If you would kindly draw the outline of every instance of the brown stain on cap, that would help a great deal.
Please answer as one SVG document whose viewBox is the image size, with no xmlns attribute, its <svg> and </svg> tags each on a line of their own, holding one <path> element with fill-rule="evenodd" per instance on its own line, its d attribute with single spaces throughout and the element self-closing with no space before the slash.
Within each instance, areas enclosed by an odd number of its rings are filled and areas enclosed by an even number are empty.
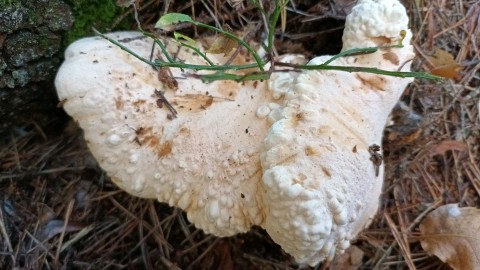
<svg viewBox="0 0 480 270">
<path fill-rule="evenodd" d="M 386 86 L 387 80 L 381 75 L 373 75 L 369 74 L 367 75 L 359 74 L 355 74 L 355 75 L 359 81 L 360 80 L 362 84 L 366 86 L 367 88 L 375 90 L 384 91 L 386 90 Z"/>
<path fill-rule="evenodd" d="M 158 145 L 156 150 L 157 150 L 156 152 L 159 157 L 163 157 L 166 156 L 172 152 L 172 143 L 169 141 L 167 141 L 162 144 Z"/>
<path fill-rule="evenodd" d="M 124 103 L 121 97 L 119 96 L 114 99 L 115 103 L 115 106 L 117 110 L 120 110 L 124 108 Z"/>
<path fill-rule="evenodd" d="M 331 177 L 331 173 L 330 172 L 326 167 L 322 166 L 321 167 L 323 172 L 327 177 Z"/>
<path fill-rule="evenodd" d="M 390 51 L 382 54 L 383 59 L 384 59 L 390 62 L 395 65 L 399 65 L 400 62 L 399 59 L 398 55 L 393 52 Z"/>
<path fill-rule="evenodd" d="M 152 127 L 141 127 L 136 130 L 137 139 L 140 145 L 147 147 L 152 148 L 155 154 L 160 158 L 164 157 L 168 155 L 172 152 L 173 146 L 171 141 L 166 141 L 162 143 L 160 141 L 160 137 L 155 134 L 153 134 Z"/>
</svg>

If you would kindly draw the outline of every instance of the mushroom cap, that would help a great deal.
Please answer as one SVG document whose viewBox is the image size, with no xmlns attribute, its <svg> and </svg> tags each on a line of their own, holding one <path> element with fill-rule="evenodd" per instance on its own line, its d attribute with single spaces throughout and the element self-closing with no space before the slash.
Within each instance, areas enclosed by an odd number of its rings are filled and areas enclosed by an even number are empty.
<svg viewBox="0 0 480 270">
<path fill-rule="evenodd" d="M 169 89 L 158 80 L 157 71 L 102 38 L 93 37 L 80 40 L 69 46 L 65 54 L 65 60 L 56 77 L 56 87 L 64 108 L 79 124 L 85 132 L 84 136 L 91 151 L 101 166 L 118 186 L 135 196 L 154 198 L 185 210 L 190 221 L 208 233 L 225 236 L 249 230 L 252 225 L 262 223 L 265 215 L 260 200 L 259 184 L 262 173 L 259 160 L 259 153 L 262 142 L 271 124 L 267 119 L 272 109 L 278 107 L 278 102 L 266 88 L 266 82 L 247 82 L 241 85 L 232 81 L 218 81 L 206 84 L 197 79 L 189 78 L 188 70 L 183 72 L 179 69 L 170 69 L 178 84 L 178 90 Z M 116 32 L 108 35 L 114 39 L 119 40 L 131 50 L 148 60 L 151 52 L 152 40 L 134 32 Z M 204 60 L 182 47 L 176 56 L 192 64 L 205 64 Z M 175 118 L 165 104 L 159 104 L 160 97 L 154 93 L 161 90 L 178 113 Z M 170 39 L 168 49 L 173 54 L 180 48 Z M 225 58 L 208 55 L 213 61 L 222 62 Z"/>
<path fill-rule="evenodd" d="M 352 12 L 347 17 L 343 37 L 343 50 L 358 48 L 380 46 L 384 44 L 385 40 L 394 39 L 393 41 L 399 41 L 399 31 L 408 29 L 408 23 L 409 19 L 404 6 L 397 0 L 359 0 L 357 4 L 352 8 Z"/>
<path fill-rule="evenodd" d="M 85 38 L 70 45 L 65 54 L 65 61 L 58 72 L 55 83 L 64 108 L 82 127 L 87 144 L 101 166 L 118 186 L 137 197 L 154 198 L 185 210 L 189 220 L 196 226 L 219 237 L 247 231 L 255 224 L 265 228 L 275 242 L 302 263 L 315 264 L 345 250 L 353 238 L 370 223 L 378 207 L 383 178 L 383 165 L 372 163 L 369 147 L 375 144 L 380 145 L 384 126 L 391 111 L 411 79 L 356 72 L 326 71 L 274 72 L 268 82 L 243 82 L 219 81 L 206 84 L 195 78 L 194 71 L 175 69 L 158 71 L 102 38 Z M 403 48 L 381 49 L 374 53 L 338 58 L 330 65 L 375 67 L 388 70 L 410 70 L 409 60 L 414 56 L 404 7 L 396 0 L 361 0 L 346 20 L 343 51 L 355 47 L 397 44 L 402 38 L 400 31 L 407 30 Z M 134 32 L 118 32 L 109 35 L 140 56 L 150 58 L 153 40 Z M 190 64 L 206 64 L 204 60 L 186 48 L 179 48 L 173 40 L 167 40 L 167 51 Z M 288 55 L 283 57 L 284 62 L 305 62 L 301 56 Z M 328 60 L 330 55 L 312 59 L 309 64 L 320 64 Z M 226 58 L 216 55 L 208 55 L 215 63 L 225 63 Z M 160 95 L 160 91 L 178 113 L 174 115 Z M 178 81 L 178 89 L 169 89 L 168 78 Z M 392 27 L 386 26 L 394 15 L 400 17 Z M 245 63 L 240 56 L 236 63 Z M 153 56 L 162 55 L 154 49 Z"/>
</svg>

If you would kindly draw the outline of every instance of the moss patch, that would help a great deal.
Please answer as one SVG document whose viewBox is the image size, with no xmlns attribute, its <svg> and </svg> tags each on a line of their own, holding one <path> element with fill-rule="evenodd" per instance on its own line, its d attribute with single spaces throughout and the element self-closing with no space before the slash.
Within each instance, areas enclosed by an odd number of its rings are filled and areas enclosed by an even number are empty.
<svg viewBox="0 0 480 270">
<path fill-rule="evenodd" d="M 67 2 L 72 8 L 75 20 L 73 27 L 67 34 L 65 41 L 67 45 L 82 37 L 94 35 L 92 28 L 93 26 L 100 31 L 112 31 L 111 27 L 113 23 L 122 13 L 126 11 L 125 8 L 118 7 L 115 3 L 115 0 L 106 0 L 102 1 L 92 0 L 68 0 Z M 116 27 L 119 29 L 129 29 L 131 24 L 133 21 L 133 16 L 129 16 L 122 21 L 123 22 Z"/>
</svg>

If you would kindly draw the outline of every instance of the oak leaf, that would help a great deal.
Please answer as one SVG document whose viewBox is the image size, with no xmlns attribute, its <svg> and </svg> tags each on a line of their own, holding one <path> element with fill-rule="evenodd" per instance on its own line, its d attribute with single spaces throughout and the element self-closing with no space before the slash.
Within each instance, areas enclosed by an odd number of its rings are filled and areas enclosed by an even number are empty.
<svg viewBox="0 0 480 270">
<path fill-rule="evenodd" d="M 428 57 L 429 61 L 433 64 L 434 68 L 430 72 L 434 75 L 441 76 L 441 77 L 454 79 L 459 77 L 460 73 L 461 67 L 455 60 L 453 56 L 448 52 L 441 49 L 437 49 L 433 56 Z"/>
<path fill-rule="evenodd" d="M 480 269 L 480 210 L 473 207 L 460 208 L 455 204 L 449 204 L 440 207 L 426 216 L 420 225 L 421 239 L 421 247 L 430 254 L 433 254 L 456 270 L 463 270 Z"/>
</svg>

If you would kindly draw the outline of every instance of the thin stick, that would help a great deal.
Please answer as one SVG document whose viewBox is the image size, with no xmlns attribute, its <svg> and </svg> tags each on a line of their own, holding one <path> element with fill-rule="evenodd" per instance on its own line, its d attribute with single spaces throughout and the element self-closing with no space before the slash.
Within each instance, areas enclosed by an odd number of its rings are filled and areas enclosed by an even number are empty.
<svg viewBox="0 0 480 270">
<path fill-rule="evenodd" d="M 59 268 L 59 259 L 60 253 L 62 249 L 62 245 L 66 230 L 73 208 L 75 201 L 75 199 L 71 199 L 67 207 L 67 208 L 64 220 L 64 224 L 62 232 L 61 232 L 58 244 L 54 262 L 55 268 Z"/>
<path fill-rule="evenodd" d="M 12 260 L 12 265 L 15 265 L 15 257 L 13 254 L 13 250 L 8 233 L 7 232 L 4 223 L 4 218 L 2 208 L 0 208 L 0 232 L 2 236 L 5 241 L 5 246 L 6 244 L 7 249 Z"/>
<path fill-rule="evenodd" d="M 168 101 L 161 91 L 159 91 L 155 89 L 154 92 L 162 101 L 167 107 L 173 115 L 173 117 L 175 117 L 176 118 L 178 113 L 177 112 L 175 109 Z"/>
</svg>

